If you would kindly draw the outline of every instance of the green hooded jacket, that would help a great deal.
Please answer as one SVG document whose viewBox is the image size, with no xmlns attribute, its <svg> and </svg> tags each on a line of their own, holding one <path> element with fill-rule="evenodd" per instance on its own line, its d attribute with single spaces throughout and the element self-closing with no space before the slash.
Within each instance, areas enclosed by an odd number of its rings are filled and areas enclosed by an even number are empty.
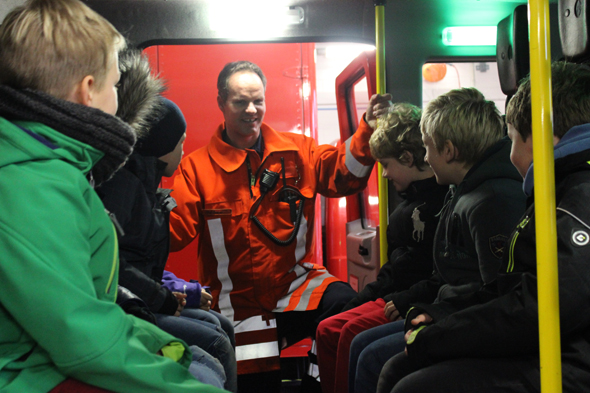
<svg viewBox="0 0 590 393">
<path fill-rule="evenodd" d="M 118 269 L 117 239 L 114 227 L 101 202 L 85 176 L 103 155 L 100 151 L 39 123 L 29 122 L 12 122 L 0 117 L 0 393 L 46 393 L 68 377 L 115 392 L 221 392 L 216 388 L 200 383 L 187 371 L 192 357 L 190 350 L 181 342 L 184 349 L 178 362 L 156 354 L 160 349 L 178 340 L 153 325 L 124 313 L 114 302 L 117 291 Z"/>
</svg>

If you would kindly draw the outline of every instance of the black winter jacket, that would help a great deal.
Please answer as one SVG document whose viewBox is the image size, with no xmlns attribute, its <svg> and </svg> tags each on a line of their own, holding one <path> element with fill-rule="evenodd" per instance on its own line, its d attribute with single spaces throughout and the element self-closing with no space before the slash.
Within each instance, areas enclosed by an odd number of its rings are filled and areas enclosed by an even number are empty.
<svg viewBox="0 0 590 393">
<path fill-rule="evenodd" d="M 460 294 L 478 291 L 481 286 L 494 280 L 501 263 L 505 244 L 512 229 L 525 209 L 525 198 L 522 192 L 522 179 L 510 160 L 511 141 L 505 137 L 487 150 L 483 158 L 470 169 L 461 183 L 456 187 L 450 186 L 435 236 L 434 249 L 434 274 L 428 279 L 415 284 L 408 290 L 385 297 L 386 301 L 392 300 L 401 315 L 407 314 L 411 303 L 430 303 Z"/>
<path fill-rule="evenodd" d="M 171 315 L 175 313 L 178 307 L 178 302 L 173 294 L 166 288 L 160 285 L 169 250 L 169 212 L 165 206 L 168 202 L 167 195 L 159 192 L 158 185 L 161 179 L 161 172 L 166 164 L 154 157 L 145 157 L 137 153 L 133 153 L 125 166 L 116 173 L 114 177 L 96 189 L 107 210 L 115 215 L 116 219 L 123 231 L 123 235 L 119 239 L 120 264 L 119 273 L 119 284 L 128 289 L 144 301 L 153 312 Z"/>
<path fill-rule="evenodd" d="M 495 283 L 472 295 L 453 298 L 436 305 L 418 305 L 412 313 L 426 312 L 433 316 L 435 323 L 422 329 L 408 348 L 410 358 L 420 366 L 448 359 L 463 357 L 523 357 L 531 359 L 531 368 L 539 369 L 538 356 L 539 352 L 535 225 L 535 210 L 532 195 L 532 166 L 525 179 L 525 190 L 530 197 L 528 209 L 511 236 L 509 252 L 504 256 L 501 273 Z M 562 370 L 564 392 L 590 392 L 590 211 L 588 204 L 590 197 L 590 124 L 571 128 L 555 149 L 556 204 L 560 316 L 561 328 Z M 538 378 L 538 372 L 528 373 Z"/>
<path fill-rule="evenodd" d="M 389 261 L 381 267 L 376 282 L 370 283 L 354 298 L 344 307 L 343 311 L 357 307 L 369 301 L 373 301 L 395 292 L 405 290 L 414 284 L 431 276 L 433 269 L 432 250 L 435 231 L 438 223 L 438 215 L 442 208 L 445 196 L 449 187 L 438 185 L 434 177 L 411 183 L 405 193 L 400 194 L 403 200 L 394 210 L 390 216 L 387 231 Z"/>
</svg>

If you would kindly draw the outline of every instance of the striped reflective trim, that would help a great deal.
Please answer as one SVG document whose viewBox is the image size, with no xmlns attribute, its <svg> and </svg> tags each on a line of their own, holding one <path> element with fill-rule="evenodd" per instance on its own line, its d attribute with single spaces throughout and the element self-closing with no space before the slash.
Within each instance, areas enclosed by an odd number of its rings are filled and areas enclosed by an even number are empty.
<svg viewBox="0 0 590 393">
<path fill-rule="evenodd" d="M 310 300 L 313 294 L 314 290 L 321 286 L 326 279 L 336 279 L 326 271 L 316 271 L 312 270 L 307 272 L 306 274 L 293 281 L 288 294 L 277 302 L 277 307 L 272 312 L 297 311 L 306 311 L 309 306 Z M 306 282 L 310 274 L 315 277 Z M 296 283 L 298 287 L 294 287 Z M 305 288 L 301 286 L 305 284 Z"/>
<path fill-rule="evenodd" d="M 292 296 L 293 292 L 299 288 L 306 281 L 308 276 L 310 272 L 308 271 L 300 265 L 296 265 L 294 269 L 298 277 L 292 282 L 289 288 L 287 295 L 280 299 L 277 303 L 277 307 L 272 312 L 282 312 L 288 306 Z"/>
<path fill-rule="evenodd" d="M 224 236 L 222 224 L 220 218 L 207 221 L 214 253 L 218 263 L 217 270 L 217 276 L 221 284 L 221 288 L 219 296 L 219 307 L 222 314 L 232 322 L 234 321 L 234 310 L 231 304 L 230 294 L 233 289 L 233 284 L 229 275 L 229 259 L 224 241 Z"/>
<path fill-rule="evenodd" d="M 277 328 L 276 319 L 271 319 L 267 321 L 262 318 L 262 316 L 255 316 L 246 319 L 242 321 L 235 322 L 234 327 L 234 334 L 242 333 L 246 332 L 257 331 Z"/>
<path fill-rule="evenodd" d="M 319 366 L 316 364 L 314 364 L 310 363 L 307 372 L 307 374 L 318 381 L 319 383 L 320 379 L 319 370 Z"/>
<path fill-rule="evenodd" d="M 236 360 L 241 361 L 264 358 L 279 356 L 279 350 L 277 341 L 263 343 L 244 345 L 236 347 Z"/>
<path fill-rule="evenodd" d="M 323 272 L 323 273 L 316 277 L 311 280 L 301 296 L 299 302 L 293 311 L 303 311 L 307 310 L 312 293 L 315 289 L 321 285 L 324 280 L 333 276 L 327 272 Z"/>
<path fill-rule="evenodd" d="M 350 150 L 350 146 L 352 137 L 345 142 L 346 148 L 345 164 L 349 171 L 357 177 L 360 178 L 367 176 L 371 172 L 373 165 L 366 166 L 362 164 L 355 158 Z"/>
<path fill-rule="evenodd" d="M 297 263 L 302 260 L 306 253 L 306 247 L 307 223 L 307 219 L 303 216 L 300 224 L 296 239 L 295 259 Z"/>
</svg>

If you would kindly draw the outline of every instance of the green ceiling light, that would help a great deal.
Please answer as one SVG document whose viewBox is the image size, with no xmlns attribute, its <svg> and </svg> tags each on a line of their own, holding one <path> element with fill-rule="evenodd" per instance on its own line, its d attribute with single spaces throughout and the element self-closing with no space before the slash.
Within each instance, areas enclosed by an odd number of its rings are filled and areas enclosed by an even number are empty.
<svg viewBox="0 0 590 393">
<path fill-rule="evenodd" d="M 448 27 L 442 30 L 442 40 L 444 45 L 449 46 L 496 46 L 496 34 L 497 26 L 461 26 L 459 27 Z"/>
</svg>

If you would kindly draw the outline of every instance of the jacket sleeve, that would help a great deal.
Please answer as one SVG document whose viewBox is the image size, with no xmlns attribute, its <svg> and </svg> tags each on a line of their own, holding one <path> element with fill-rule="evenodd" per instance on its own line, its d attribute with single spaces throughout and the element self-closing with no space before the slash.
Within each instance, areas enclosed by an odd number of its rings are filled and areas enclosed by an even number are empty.
<svg viewBox="0 0 590 393">
<path fill-rule="evenodd" d="M 178 301 L 169 289 L 161 285 L 130 264 L 126 262 L 125 258 L 120 257 L 119 280 L 119 284 L 128 289 L 144 301 L 152 312 L 169 315 L 173 315 L 176 311 L 178 307 Z"/>
<path fill-rule="evenodd" d="M 470 212 L 469 219 L 469 231 L 474 241 L 482 284 L 488 284 L 496 278 L 500 267 L 503 254 L 508 248 L 508 240 L 511 233 L 525 209 L 525 197 L 521 190 L 521 183 L 507 179 L 505 188 L 512 187 L 508 190 L 496 191 L 487 198 L 474 205 Z M 468 199 L 469 194 L 464 197 Z"/>
<path fill-rule="evenodd" d="M 55 369 L 65 377 L 71 377 L 111 391 L 176 393 L 203 392 L 221 392 L 195 380 L 187 370 L 191 360 L 190 350 L 185 347 L 182 365 L 155 353 L 163 347 L 178 340 L 147 322 L 126 314 L 114 302 L 114 293 L 117 289 L 117 262 L 113 226 L 108 220 L 101 202 L 80 172 L 69 165 L 57 165 L 50 163 L 44 164 L 45 176 L 32 176 L 28 173 L 12 173 L 16 178 L 25 176 L 28 180 L 18 187 L 7 181 L 0 182 L 0 191 L 3 201 L 0 211 L 0 289 L 0 318 L 2 337 L 12 336 L 15 341 L 21 340 L 22 346 L 13 346 L 2 358 L 9 358 L 20 350 L 31 351 L 31 358 L 42 360 L 44 356 L 51 360 L 46 370 Z M 6 208 L 21 205 L 24 199 L 29 203 L 21 209 Z M 110 236 L 113 246 L 100 242 Z M 96 275 L 98 271 L 111 272 L 105 276 Z M 100 250 L 100 255 L 90 255 L 93 249 Z M 98 287 L 97 281 L 107 283 L 106 287 Z M 102 220 L 105 224 L 97 226 L 96 222 Z M 100 228 L 93 233 L 90 228 Z M 96 269 L 106 263 L 106 268 Z"/>
<path fill-rule="evenodd" d="M 97 192 L 108 211 L 114 214 L 116 220 L 123 232 L 119 243 L 120 249 L 119 284 L 128 289 L 144 301 L 152 312 L 173 315 L 178 307 L 178 302 L 172 293 L 141 271 L 126 261 L 126 254 L 135 255 L 125 248 L 125 230 L 132 225 L 137 225 L 137 221 L 134 221 L 132 215 L 138 211 L 134 208 L 141 204 L 140 200 L 145 197 L 145 190 L 142 184 L 126 170 L 122 170 L 111 179 L 98 188 Z"/>
<path fill-rule="evenodd" d="M 350 195 L 360 191 L 365 188 L 375 162 L 371 155 L 368 142 L 374 130 L 364 121 L 364 115 L 356 132 L 343 144 L 337 148 L 329 145 L 322 145 L 318 146 L 313 143 L 309 148 L 313 165 L 316 171 L 318 192 L 327 197 L 340 197 Z"/>
<path fill-rule="evenodd" d="M 170 291 L 184 293 L 187 295 L 186 300 L 186 308 L 197 308 L 200 306 L 201 294 L 201 286 L 199 282 L 194 280 L 188 281 L 181 279 L 176 276 L 171 272 L 165 270 L 163 273 L 162 285 L 170 290 Z"/>
<path fill-rule="evenodd" d="M 538 312 L 536 271 L 521 273 L 519 283 L 506 293 L 490 301 L 457 312 L 420 331 L 412 344 L 407 346 L 409 355 L 417 364 L 423 365 L 447 359 L 472 356 L 483 357 L 525 355 L 538 356 Z M 590 245 L 578 246 L 574 244 L 572 234 L 578 229 L 587 231 L 590 218 L 577 193 L 577 201 L 572 201 L 573 206 L 578 206 L 578 214 L 573 215 L 558 209 L 557 216 L 560 315 L 562 346 L 568 342 L 568 338 L 584 334 L 590 326 L 590 271 L 588 264 Z M 528 266 L 535 266 L 535 254 L 529 254 Z M 534 248 L 534 236 L 520 240 L 531 242 L 528 246 Z"/>
<path fill-rule="evenodd" d="M 442 280 L 438 274 L 434 274 L 429 279 L 421 281 L 415 284 L 407 290 L 390 294 L 384 297 L 385 302 L 392 301 L 395 306 L 399 310 L 401 315 L 406 315 L 410 308 L 412 303 L 431 303 L 435 300 L 439 290 L 442 285 Z"/>
</svg>

